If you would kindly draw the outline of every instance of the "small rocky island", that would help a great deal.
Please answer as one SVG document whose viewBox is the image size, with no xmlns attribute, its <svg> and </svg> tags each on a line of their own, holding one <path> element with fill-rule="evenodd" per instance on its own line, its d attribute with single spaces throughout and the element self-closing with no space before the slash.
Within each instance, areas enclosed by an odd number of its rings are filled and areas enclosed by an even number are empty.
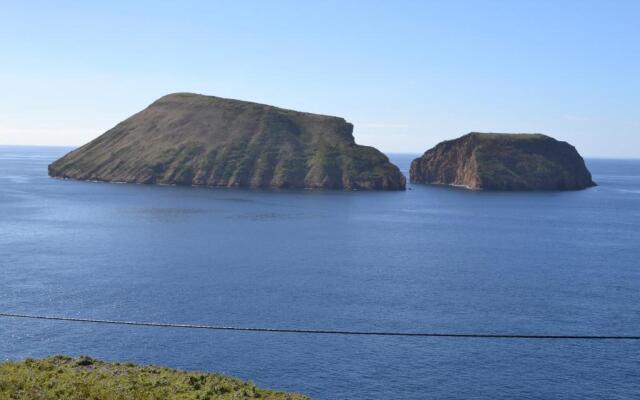
<svg viewBox="0 0 640 400">
<path fill-rule="evenodd" d="M 89 143 L 69 153 L 49 166 L 49 176 L 74 179 L 129 183 L 263 188 L 291 188 L 369 190 L 405 190 L 405 178 L 396 166 L 389 162 L 388 158 L 375 148 L 356 144 L 353 135 L 353 125 L 341 118 L 294 111 L 261 104 L 189 93 L 177 93 L 162 97 L 140 112 L 132 116 Z"/>
<path fill-rule="evenodd" d="M 410 182 L 459 186 L 474 190 L 495 190 L 514 191 L 537 190 L 577 190 L 595 186 L 591 174 L 586 167 L 583 159 L 572 145 L 541 134 L 513 134 L 472 132 L 457 139 L 443 142 L 434 147 L 412 162 L 410 172 Z"/>
</svg>

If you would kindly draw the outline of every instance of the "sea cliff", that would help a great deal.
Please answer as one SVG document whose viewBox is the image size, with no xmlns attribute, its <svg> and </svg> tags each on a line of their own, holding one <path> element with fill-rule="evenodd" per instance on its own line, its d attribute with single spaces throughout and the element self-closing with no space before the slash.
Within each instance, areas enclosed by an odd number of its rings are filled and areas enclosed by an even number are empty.
<svg viewBox="0 0 640 400">
<path fill-rule="evenodd" d="M 443 142 L 437 145 L 412 162 L 410 172 L 411 182 L 459 186 L 475 190 L 573 190 L 584 189 L 595 185 L 583 159 L 574 147 L 565 142 L 558 141 L 548 136 L 540 134 L 505 134 L 472 132 L 457 139 Z"/>
</svg>

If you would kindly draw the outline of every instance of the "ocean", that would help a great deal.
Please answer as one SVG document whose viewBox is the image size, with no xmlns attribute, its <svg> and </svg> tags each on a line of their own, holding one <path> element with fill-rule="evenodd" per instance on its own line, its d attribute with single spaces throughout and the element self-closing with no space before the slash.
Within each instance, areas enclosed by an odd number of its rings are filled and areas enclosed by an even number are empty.
<svg viewBox="0 0 640 400">
<path fill-rule="evenodd" d="M 87 318 L 259 327 L 374 331 L 579 335 L 640 335 L 640 160 L 586 160 L 599 186 L 584 191 L 509 193 L 473 192 L 454 188 L 410 184 L 405 192 L 282 191 L 131 185 L 68 181 L 48 178 L 47 164 L 69 151 L 65 148 L 0 146 L 0 311 Z M 298 334 L 191 330 L 0 318 L 0 360 L 13 360 L 57 354 L 87 355 L 113 361 L 125 361 L 231 374 L 268 388 L 301 392 L 318 399 L 627 399 L 640 397 L 640 341 L 540 340 L 311 335 Z M 413 155 L 394 154 L 389 156 L 406 174 Z"/>
</svg>

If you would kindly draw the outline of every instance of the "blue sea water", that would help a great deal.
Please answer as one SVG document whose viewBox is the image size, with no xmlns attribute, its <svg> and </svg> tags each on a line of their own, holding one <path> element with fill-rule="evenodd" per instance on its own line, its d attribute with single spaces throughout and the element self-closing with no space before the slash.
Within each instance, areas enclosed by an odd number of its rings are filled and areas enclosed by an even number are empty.
<svg viewBox="0 0 640 400">
<path fill-rule="evenodd" d="M 0 311 L 94 318 L 311 329 L 420 331 L 531 334 L 640 335 L 640 161 L 587 160 L 599 187 L 577 192 L 491 193 L 411 184 L 406 192 L 374 192 L 261 191 L 107 184 L 48 179 L 46 165 L 70 149 L 0 146 Z M 640 341 L 577 341 L 338 336 L 175 330 L 0 318 L 0 359 L 18 359 L 63 353 L 226 373 L 252 380 L 261 386 L 305 393 L 319 399 L 631 399 L 640 397 Z M 406 174 L 412 155 L 391 155 Z"/>
</svg>

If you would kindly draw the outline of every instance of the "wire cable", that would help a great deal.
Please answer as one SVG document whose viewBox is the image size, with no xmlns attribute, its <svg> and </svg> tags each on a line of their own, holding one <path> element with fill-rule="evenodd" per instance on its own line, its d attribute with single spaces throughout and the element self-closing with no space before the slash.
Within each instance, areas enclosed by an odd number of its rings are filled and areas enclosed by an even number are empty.
<svg viewBox="0 0 640 400">
<path fill-rule="evenodd" d="M 640 340 L 640 336 L 608 335 L 554 335 L 532 334 L 507 334 L 475 333 L 417 332 L 379 331 L 363 331 L 315 329 L 273 328 L 194 324 L 184 324 L 132 321 L 99 319 L 24 314 L 0 312 L 0 317 L 18 318 L 40 320 L 64 321 L 69 322 L 104 324 L 135 326 L 169 328 L 196 329 L 208 330 L 275 333 L 306 334 L 328 335 L 379 336 L 420 337 L 453 338 L 515 339 L 569 340 Z"/>
</svg>

